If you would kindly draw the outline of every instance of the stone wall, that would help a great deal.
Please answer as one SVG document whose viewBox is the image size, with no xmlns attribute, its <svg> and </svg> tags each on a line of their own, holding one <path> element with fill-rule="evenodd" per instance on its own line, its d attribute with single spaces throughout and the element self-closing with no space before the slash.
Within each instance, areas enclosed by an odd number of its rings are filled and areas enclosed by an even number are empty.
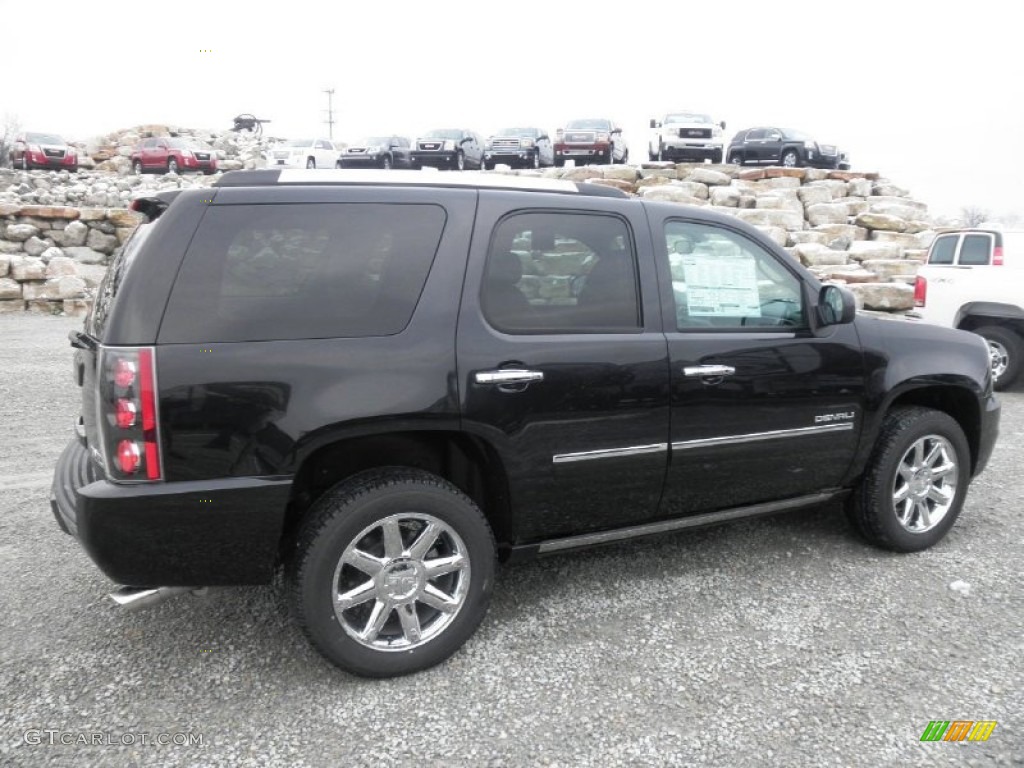
<svg viewBox="0 0 1024 768">
<path fill-rule="evenodd" d="M 912 309 L 914 278 L 935 233 L 926 205 L 910 197 L 909 192 L 872 172 L 831 171 L 801 168 L 750 168 L 728 165 L 651 162 L 638 166 L 592 166 L 521 173 L 576 180 L 612 186 L 647 199 L 702 207 L 739 218 L 758 228 L 823 280 L 844 283 L 853 291 L 861 308 L 891 312 Z"/>
<path fill-rule="evenodd" d="M 25 311 L 52 314 L 84 315 L 114 252 L 127 238 L 141 219 L 140 215 L 125 209 L 59 207 L 0 203 L 0 313 Z"/>
<path fill-rule="evenodd" d="M 742 168 L 737 166 L 655 162 L 634 166 L 590 166 L 517 172 L 613 186 L 646 199 L 703 207 L 739 218 L 755 226 L 824 280 L 847 283 L 863 309 L 903 312 L 913 307 L 913 279 L 935 233 L 925 205 L 876 173 L 831 171 L 797 168 Z M 126 177 L 110 173 L 25 172 L 0 171 L 0 310 L 84 314 L 114 251 L 125 240 L 140 217 L 126 208 L 135 197 L 161 190 L 211 185 L 218 177 L 165 175 Z"/>
</svg>

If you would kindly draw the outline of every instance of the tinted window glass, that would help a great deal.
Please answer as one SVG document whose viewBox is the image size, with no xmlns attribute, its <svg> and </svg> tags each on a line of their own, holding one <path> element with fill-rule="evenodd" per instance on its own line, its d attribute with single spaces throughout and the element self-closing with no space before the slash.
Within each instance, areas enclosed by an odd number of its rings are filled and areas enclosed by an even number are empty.
<svg viewBox="0 0 1024 768">
<path fill-rule="evenodd" d="M 933 244 L 928 260 L 930 264 L 952 264 L 954 259 L 955 250 L 958 239 L 958 235 L 947 235 L 938 237 Z"/>
<path fill-rule="evenodd" d="M 135 257 L 155 225 L 155 222 L 141 224 L 135 229 L 121 248 L 116 251 L 111 263 L 99 285 L 93 305 L 86 320 L 85 325 L 91 335 L 98 339 L 102 337 L 108 317 L 125 276 Z"/>
<path fill-rule="evenodd" d="M 641 326 L 634 253 L 629 230 L 624 221 L 614 216 L 564 213 L 531 213 L 511 216 L 498 226 L 491 243 L 481 293 L 482 308 L 489 323 L 500 330 L 510 333 L 565 333 L 634 331 Z"/>
<path fill-rule="evenodd" d="M 964 265 L 987 265 L 990 260 L 990 255 L 992 243 L 992 238 L 987 235 L 966 235 L 963 240 L 959 260 L 959 264 Z"/>
<path fill-rule="evenodd" d="M 389 335 L 401 331 L 409 322 L 437 250 L 445 220 L 444 209 L 435 205 L 320 204 L 294 205 L 211 206 L 200 225 L 175 284 L 160 333 L 160 342 L 206 342 Z"/>
<path fill-rule="evenodd" d="M 745 330 L 771 328 L 791 330 L 806 327 L 800 280 L 758 244 L 737 233 L 723 228 L 686 222 L 668 222 L 665 234 L 676 309 L 677 329 L 681 331 L 736 328 Z"/>
<path fill-rule="evenodd" d="M 745 139 L 747 141 L 755 140 L 759 140 L 765 138 L 766 133 L 765 129 L 754 129 L 747 132 Z"/>
</svg>

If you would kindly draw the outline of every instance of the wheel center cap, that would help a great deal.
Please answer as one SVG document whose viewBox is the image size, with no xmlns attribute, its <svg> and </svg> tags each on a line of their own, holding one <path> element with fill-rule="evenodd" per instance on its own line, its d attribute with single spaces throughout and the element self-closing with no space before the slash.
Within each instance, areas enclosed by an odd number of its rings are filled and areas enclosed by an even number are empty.
<svg viewBox="0 0 1024 768">
<path fill-rule="evenodd" d="M 382 573 L 381 586 L 387 597 L 396 602 L 407 601 L 419 591 L 421 580 L 421 568 L 416 562 L 409 560 L 397 560 L 384 567 Z"/>
<path fill-rule="evenodd" d="M 922 470 L 916 473 L 910 485 L 910 489 L 912 494 L 917 497 L 923 497 L 929 492 L 932 482 L 931 474 L 929 470 Z"/>
</svg>

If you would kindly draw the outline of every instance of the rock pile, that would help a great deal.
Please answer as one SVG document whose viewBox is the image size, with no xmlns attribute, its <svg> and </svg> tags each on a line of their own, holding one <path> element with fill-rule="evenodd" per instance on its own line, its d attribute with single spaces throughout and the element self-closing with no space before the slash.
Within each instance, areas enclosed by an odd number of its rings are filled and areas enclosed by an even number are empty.
<svg viewBox="0 0 1024 768">
<path fill-rule="evenodd" d="M 267 136 L 258 137 L 248 132 L 218 131 L 152 124 L 136 126 L 74 144 L 80 149 L 80 168 L 127 174 L 131 172 L 130 157 L 135 146 L 145 138 L 156 137 L 178 137 L 190 139 L 213 148 L 217 152 L 219 168 L 223 171 L 258 168 L 263 166 L 262 152 L 278 139 Z"/>
<path fill-rule="evenodd" d="M 107 172 L 80 172 L 74 175 L 66 171 L 34 171 L 0 170 L 0 203 L 13 203 L 25 205 L 98 207 L 125 208 L 134 198 L 157 192 L 183 187 L 210 186 L 219 177 L 169 174 L 133 176 L 121 176 Z"/>
</svg>

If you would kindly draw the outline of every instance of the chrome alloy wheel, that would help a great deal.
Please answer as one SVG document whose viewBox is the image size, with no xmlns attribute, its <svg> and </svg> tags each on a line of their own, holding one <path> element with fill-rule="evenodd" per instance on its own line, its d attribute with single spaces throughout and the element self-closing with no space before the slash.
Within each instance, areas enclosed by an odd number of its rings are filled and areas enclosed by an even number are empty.
<svg viewBox="0 0 1024 768">
<path fill-rule="evenodd" d="M 1005 346 L 996 341 L 991 339 L 986 339 L 989 351 L 991 371 L 994 380 L 997 381 L 1005 374 L 1009 364 L 1009 353 Z"/>
<path fill-rule="evenodd" d="M 959 473 L 955 452 L 952 445 L 946 438 L 936 435 L 928 435 L 919 439 L 911 445 L 901 459 L 893 486 L 892 500 L 898 521 L 904 528 L 912 533 L 922 533 L 930 530 L 939 524 L 950 509 L 956 496 Z"/>
<path fill-rule="evenodd" d="M 346 548 L 336 567 L 332 584 L 335 615 L 347 634 L 363 646 L 377 651 L 405 651 L 424 644 L 442 632 L 451 624 L 466 600 L 471 576 L 470 562 L 466 545 L 453 528 L 434 516 L 411 512 L 388 516 L 363 529 Z"/>
</svg>

